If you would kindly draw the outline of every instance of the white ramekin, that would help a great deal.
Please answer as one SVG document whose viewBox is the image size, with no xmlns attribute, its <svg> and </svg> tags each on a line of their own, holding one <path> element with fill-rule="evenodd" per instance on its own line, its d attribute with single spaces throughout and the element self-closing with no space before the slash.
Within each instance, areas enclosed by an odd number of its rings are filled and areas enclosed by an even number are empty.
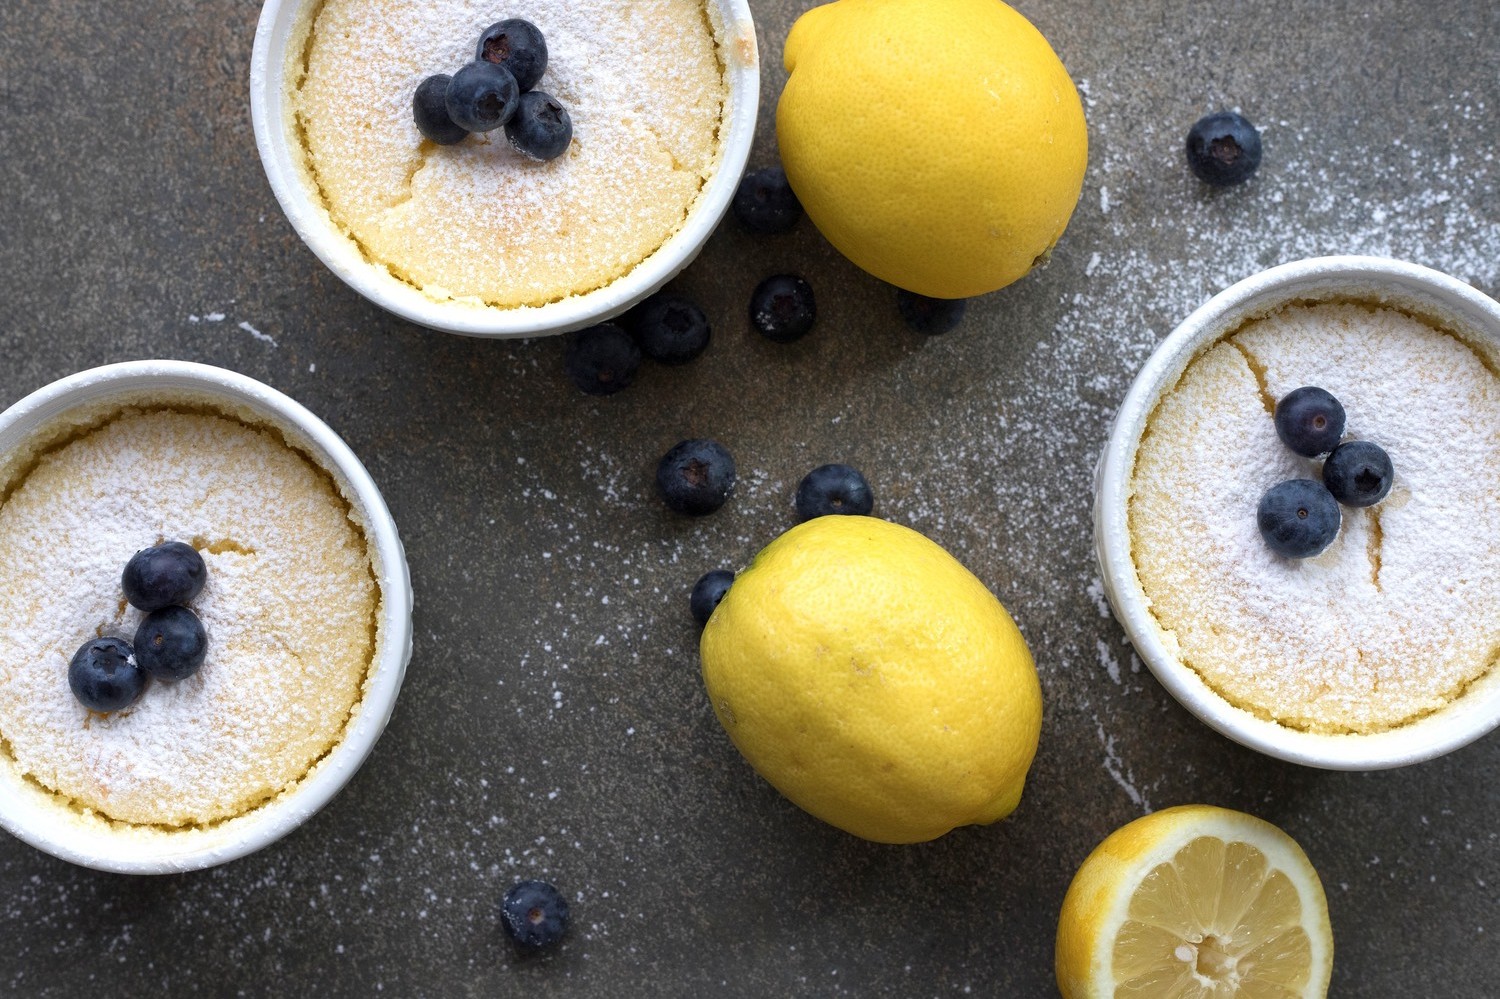
<svg viewBox="0 0 1500 999">
<path fill-rule="evenodd" d="M 166 831 L 112 823 L 80 814 L 20 776 L 7 758 L 0 758 L 0 826 L 29 844 L 65 860 L 99 870 L 136 874 L 176 873 L 218 865 L 258 850 L 286 835 L 324 806 L 345 785 L 369 754 L 389 718 L 411 654 L 412 589 L 403 547 L 383 498 L 363 465 L 337 434 L 303 406 L 260 382 L 224 369 L 182 361 L 154 360 L 116 364 L 83 371 L 38 389 L 0 414 L 0 456 L 5 456 L 69 417 L 104 413 L 113 404 L 179 401 L 212 407 L 274 427 L 332 475 L 365 530 L 381 599 L 375 656 L 360 700 L 340 742 L 294 787 L 266 805 L 212 827 Z"/>
<path fill-rule="evenodd" d="M 694 260 L 727 211 L 751 150 L 759 104 L 759 58 L 753 22 L 746 0 L 706 0 L 724 54 L 728 95 L 721 132 L 722 153 L 719 165 L 683 226 L 643 262 L 603 288 L 537 307 L 500 308 L 431 298 L 367 260 L 315 200 L 297 167 L 286 117 L 287 49 L 299 15 L 312 0 L 266 0 L 259 19 L 252 55 L 250 83 L 251 113 L 258 151 L 273 192 L 294 229 L 319 259 L 348 285 L 374 303 L 399 316 L 432 329 L 479 337 L 518 337 L 556 334 L 589 326 L 618 315 L 662 287 Z"/>
<path fill-rule="evenodd" d="M 1493 363 L 1500 364 L 1500 304 L 1460 281 L 1439 272 L 1405 262 L 1374 257 L 1338 256 L 1296 261 L 1263 271 L 1219 293 L 1185 319 L 1160 345 L 1137 376 L 1118 413 L 1097 469 L 1094 515 L 1095 545 L 1106 597 L 1139 655 L 1164 687 L 1200 719 L 1229 738 L 1274 757 L 1304 765 L 1340 770 L 1385 769 L 1423 761 L 1462 747 L 1500 724 L 1500 671 L 1493 670 L 1443 710 L 1393 730 L 1370 734 L 1316 734 L 1283 726 L 1230 704 L 1169 650 L 1140 583 L 1132 557 L 1127 518 L 1129 483 L 1143 430 L 1161 395 L 1175 385 L 1190 362 L 1210 345 L 1248 321 L 1289 302 L 1352 299 L 1389 304 L 1425 318 L 1454 333 Z"/>
</svg>

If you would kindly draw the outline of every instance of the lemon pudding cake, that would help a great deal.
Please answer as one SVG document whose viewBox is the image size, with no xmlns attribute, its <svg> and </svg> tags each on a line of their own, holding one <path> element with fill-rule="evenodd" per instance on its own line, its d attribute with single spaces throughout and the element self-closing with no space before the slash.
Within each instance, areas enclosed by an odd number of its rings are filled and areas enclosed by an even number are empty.
<svg viewBox="0 0 1500 999">
<path fill-rule="evenodd" d="M 537 306 L 607 286 L 650 256 L 684 224 L 721 159 L 721 124 L 729 91 L 714 12 L 701 0 L 620 3 L 615 0 L 525 0 L 500 5 L 459 0 L 424 5 L 410 0 L 309 0 L 288 50 L 287 119 L 303 178 L 335 226 L 357 245 L 365 258 L 431 298 L 500 307 Z M 501 132 L 487 132 L 446 147 L 424 139 L 413 121 L 413 95 L 424 79 L 468 63 L 483 28 L 500 17 L 526 19 L 545 32 L 548 58 L 539 87 L 564 103 L 572 118 L 573 142 L 558 159 L 538 163 L 516 153 Z"/>
<path fill-rule="evenodd" d="M 361 697 L 377 647 L 380 594 L 364 530 L 335 480 L 277 429 L 205 405 L 115 404 L 85 416 L 73 415 L 0 466 L 0 701 L 0 765 L 85 821 L 164 832 L 211 827 L 254 811 L 297 785 L 341 739 Z M 68 662 L 81 643 L 99 636 L 131 637 L 145 614 L 128 605 L 121 591 L 121 571 L 136 551 L 173 538 L 192 544 L 207 564 L 207 584 L 192 603 L 207 632 L 207 656 L 199 672 L 175 683 L 152 681 L 134 704 L 106 715 L 86 710 L 69 689 Z"/>
<path fill-rule="evenodd" d="M 1293 728 L 1324 733 L 1367 733 L 1392 729 L 1441 709 L 1498 667 L 1500 651 L 1500 379 L 1494 359 L 1441 328 L 1394 308 L 1359 302 L 1296 303 L 1248 323 L 1202 351 L 1158 402 L 1147 423 L 1131 475 L 1128 519 L 1132 556 L 1144 594 L 1168 647 L 1225 699 L 1245 710 Z M 1308 384 L 1326 389 L 1344 404 L 1351 434 L 1384 447 L 1396 470 L 1390 493 L 1374 507 L 1341 509 L 1342 528 L 1328 548 L 1310 559 L 1288 559 L 1272 553 L 1257 527 L 1257 503 L 1269 488 L 1287 479 L 1317 479 L 1319 462 L 1295 454 L 1279 441 L 1272 416 L 1278 399 Z"/>
</svg>

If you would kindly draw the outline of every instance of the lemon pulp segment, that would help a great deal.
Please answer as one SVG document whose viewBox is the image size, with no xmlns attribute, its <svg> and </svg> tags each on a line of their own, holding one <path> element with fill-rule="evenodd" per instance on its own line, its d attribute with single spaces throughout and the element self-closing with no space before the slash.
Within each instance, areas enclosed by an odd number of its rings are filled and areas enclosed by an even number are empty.
<svg viewBox="0 0 1500 999">
<path fill-rule="evenodd" d="M 1190 841 L 1169 860 L 1151 869 L 1133 893 L 1126 918 L 1114 940 L 1112 970 L 1118 999 L 1228 999 L 1233 996 L 1260 999 L 1295 999 L 1302 996 L 1312 974 L 1311 943 L 1302 925 L 1303 906 L 1297 889 L 1285 873 L 1271 867 L 1263 853 L 1251 844 L 1202 835 Z"/>
</svg>

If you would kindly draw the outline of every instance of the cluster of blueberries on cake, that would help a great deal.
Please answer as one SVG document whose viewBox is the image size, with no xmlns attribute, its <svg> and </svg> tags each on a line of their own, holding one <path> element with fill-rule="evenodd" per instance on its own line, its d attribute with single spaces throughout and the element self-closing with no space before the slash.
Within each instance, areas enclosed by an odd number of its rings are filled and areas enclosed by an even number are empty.
<svg viewBox="0 0 1500 999">
<path fill-rule="evenodd" d="M 101 637 L 86 642 L 71 659 L 68 674 L 70 688 L 80 704 L 92 711 L 107 713 L 127 707 L 140 698 L 150 678 L 175 683 L 199 671 L 207 651 L 206 631 L 195 613 L 184 605 L 200 593 L 207 579 L 206 565 L 197 551 L 186 543 L 171 541 L 138 551 L 129 561 L 121 577 L 123 593 L 129 604 L 147 613 L 135 633 L 133 644 L 117 637 Z"/>
<path fill-rule="evenodd" d="M 1274 419 L 1278 436 L 1287 447 L 1303 457 L 1316 458 L 1326 455 L 1320 479 L 1291 479 L 1274 486 L 1261 497 L 1257 512 L 1258 528 L 1269 549 L 1287 558 L 1308 558 L 1323 552 L 1337 536 L 1341 526 L 1340 505 L 1369 508 L 1387 496 L 1393 482 L 1393 466 L 1387 453 L 1377 443 L 1361 440 L 1343 441 L 1347 417 L 1341 404 L 1329 391 L 1306 385 L 1287 394 L 1275 407 Z"/>
<path fill-rule="evenodd" d="M 553 160 L 564 153 L 572 141 L 571 115 L 556 98 L 535 88 L 546 67 L 549 53 L 542 32 L 528 20 L 513 18 L 496 22 L 481 34 L 474 59 L 451 76 L 442 73 L 428 77 L 418 86 L 413 99 L 413 118 L 422 136 L 439 145 L 455 145 L 472 133 L 488 132 L 503 127 L 510 144 L 521 154 L 539 161 Z"/>
</svg>

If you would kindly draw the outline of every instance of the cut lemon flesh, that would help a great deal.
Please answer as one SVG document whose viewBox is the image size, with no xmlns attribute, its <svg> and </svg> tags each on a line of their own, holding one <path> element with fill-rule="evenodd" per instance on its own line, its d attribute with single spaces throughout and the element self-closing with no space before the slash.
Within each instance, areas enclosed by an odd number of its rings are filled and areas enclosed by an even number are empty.
<svg viewBox="0 0 1500 999">
<path fill-rule="evenodd" d="M 1084 862 L 1065 900 L 1058 935 L 1058 981 L 1063 994 L 1071 999 L 1316 999 L 1325 996 L 1331 970 L 1332 940 L 1321 883 L 1300 847 L 1279 829 L 1248 815 L 1208 806 L 1184 806 L 1140 819 L 1113 834 Z"/>
</svg>

